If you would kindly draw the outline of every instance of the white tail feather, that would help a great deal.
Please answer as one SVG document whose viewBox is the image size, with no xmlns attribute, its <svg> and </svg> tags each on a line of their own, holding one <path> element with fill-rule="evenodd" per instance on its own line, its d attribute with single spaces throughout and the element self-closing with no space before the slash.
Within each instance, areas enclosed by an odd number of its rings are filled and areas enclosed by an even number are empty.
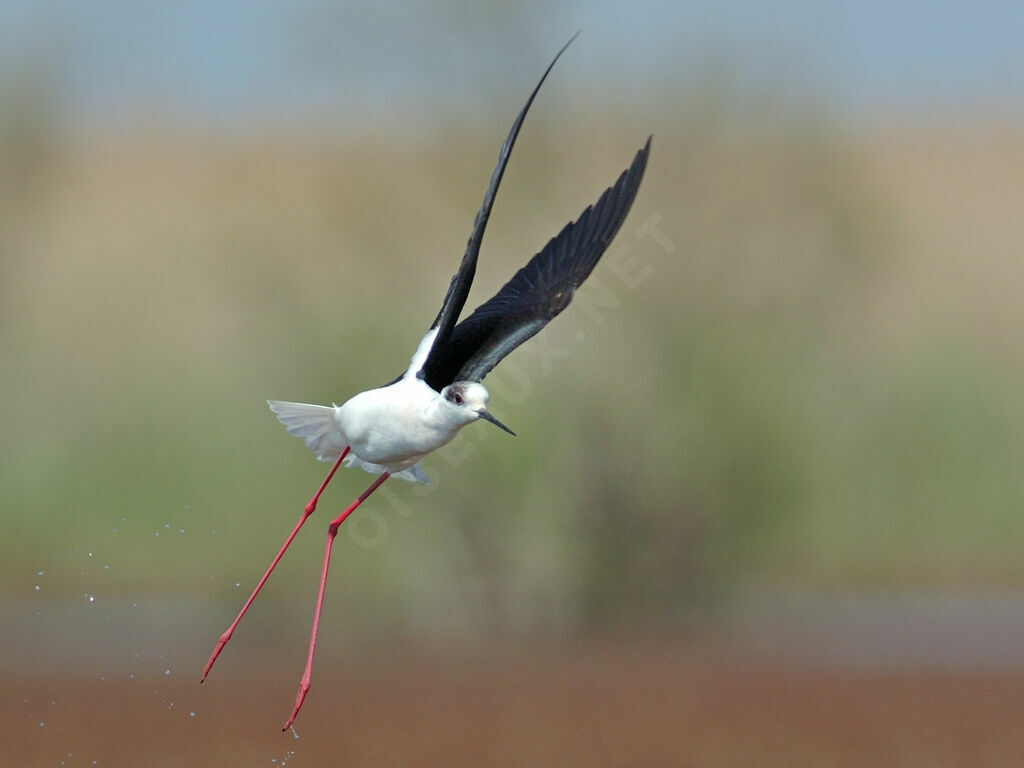
<svg viewBox="0 0 1024 768">
<path fill-rule="evenodd" d="M 267 404 L 290 434 L 304 439 L 305 443 L 317 456 L 322 461 L 335 462 L 342 451 L 349 444 L 336 419 L 337 406 L 325 406 L 282 401 L 268 400 Z M 410 482 L 429 483 L 429 479 L 418 463 L 403 470 L 394 472 L 393 476 Z M 344 463 L 347 467 L 358 466 L 370 473 L 379 474 L 387 471 L 387 467 L 364 461 L 351 453 L 346 458 Z"/>
<path fill-rule="evenodd" d="M 335 407 L 271 400 L 267 400 L 268 405 L 290 434 L 304 439 L 305 443 L 317 456 L 322 461 L 335 461 L 348 443 L 337 422 Z"/>
</svg>

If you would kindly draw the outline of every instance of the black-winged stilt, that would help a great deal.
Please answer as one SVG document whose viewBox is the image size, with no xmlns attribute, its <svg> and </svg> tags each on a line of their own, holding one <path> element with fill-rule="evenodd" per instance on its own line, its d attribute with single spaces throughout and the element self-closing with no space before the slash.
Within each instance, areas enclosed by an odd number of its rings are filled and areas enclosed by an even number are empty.
<svg viewBox="0 0 1024 768">
<path fill-rule="evenodd" d="M 202 681 L 304 522 L 315 511 L 319 498 L 343 460 L 380 476 L 329 525 L 306 663 L 292 712 L 283 730 L 293 724 L 310 686 L 311 671 L 332 547 L 339 525 L 391 475 L 422 482 L 428 480 L 417 463 L 426 455 L 451 441 L 463 427 L 481 418 L 514 435 L 485 409 L 490 395 L 480 382 L 506 355 L 535 334 L 569 305 L 576 288 L 587 278 L 627 216 L 643 176 L 650 146 L 650 136 L 631 164 L 596 202 L 570 223 L 505 284 L 497 294 L 456 325 L 473 281 L 480 246 L 499 184 L 525 116 L 546 77 L 573 37 L 555 56 L 532 91 L 503 144 L 457 273 L 453 276 L 441 310 L 421 342 L 404 374 L 385 386 L 362 392 L 340 406 L 323 406 L 268 400 L 269 406 L 292 435 L 301 436 L 321 461 L 333 461 L 333 466 L 234 621 L 220 637 L 203 670 Z"/>
</svg>

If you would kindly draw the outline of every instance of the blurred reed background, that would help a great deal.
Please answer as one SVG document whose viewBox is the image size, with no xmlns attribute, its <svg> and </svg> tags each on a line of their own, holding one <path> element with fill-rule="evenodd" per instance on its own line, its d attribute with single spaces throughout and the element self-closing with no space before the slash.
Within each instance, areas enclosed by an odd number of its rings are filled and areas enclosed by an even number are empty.
<svg viewBox="0 0 1024 768">
<path fill-rule="evenodd" d="M 301 4 L 289 12 L 215 5 L 206 17 L 102 3 L 89 23 L 58 5 L 5 32 L 8 63 L 0 79 L 0 395 L 5 404 L 0 444 L 5 534 L 1 543 L 5 700 L 2 740 L 16 765 L 322 764 L 331 755 L 367 764 L 1006 765 L 1024 757 L 1016 725 L 1024 712 L 1021 478 L 1024 365 L 1019 287 L 1024 277 L 1024 129 L 1019 91 L 972 102 L 970 84 L 870 102 L 871 85 L 838 94 L 794 51 L 762 61 L 727 36 L 696 42 L 700 20 L 656 3 L 619 17 L 569 3 L 463 14 L 454 4 L 421 4 L 399 23 L 368 7 Z M 341 473 L 202 689 L 195 684 L 203 661 L 327 469 L 272 419 L 265 398 L 339 402 L 400 372 L 443 297 L 507 127 L 552 52 L 581 24 L 582 34 L 534 103 L 496 203 L 470 305 L 479 304 L 612 181 L 652 132 L 651 164 L 630 220 L 572 308 L 488 378 L 494 410 L 520 437 L 474 427 L 426 462 L 431 487 L 390 483 L 345 526 L 336 551 L 313 690 L 298 725 L 302 740 L 278 736 L 301 666 L 327 515 L 366 487 L 368 474 Z M 247 62 L 274 58 L 265 85 L 238 74 Z M 952 730 L 948 722 L 968 695 L 978 716 Z M 162 35 L 124 43 L 170 19 Z M 228 34 L 236 12 L 249 36 Z"/>
</svg>

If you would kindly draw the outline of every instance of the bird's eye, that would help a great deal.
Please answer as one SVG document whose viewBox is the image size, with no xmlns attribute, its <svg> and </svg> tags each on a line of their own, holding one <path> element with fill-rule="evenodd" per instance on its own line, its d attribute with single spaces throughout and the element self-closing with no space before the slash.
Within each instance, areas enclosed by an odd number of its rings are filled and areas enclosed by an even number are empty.
<svg viewBox="0 0 1024 768">
<path fill-rule="evenodd" d="M 455 404 L 459 405 L 463 404 L 463 398 L 460 393 L 456 392 L 457 393 L 453 393 L 452 400 Z"/>
</svg>

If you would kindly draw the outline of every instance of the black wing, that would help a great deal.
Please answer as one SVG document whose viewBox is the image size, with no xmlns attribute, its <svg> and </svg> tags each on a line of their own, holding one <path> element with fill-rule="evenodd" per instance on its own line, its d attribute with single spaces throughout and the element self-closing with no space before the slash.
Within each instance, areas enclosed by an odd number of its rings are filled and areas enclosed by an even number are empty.
<svg viewBox="0 0 1024 768">
<path fill-rule="evenodd" d="M 431 350 L 419 374 L 422 378 L 426 376 L 425 371 L 437 364 L 437 358 L 443 355 L 456 323 L 466 301 L 474 276 L 481 243 L 498 188 L 522 124 L 535 97 L 548 74 L 564 51 L 578 37 L 578 31 L 559 51 L 545 70 L 513 124 L 509 133 L 501 147 L 496 166 L 493 172 L 480 209 L 476 215 L 465 253 L 458 270 L 452 279 L 441 309 L 430 329 L 438 329 Z"/>
<path fill-rule="evenodd" d="M 585 209 L 575 222 L 571 222 L 505 284 L 497 294 L 478 308 L 454 329 L 442 355 L 428 361 L 424 368 L 424 379 L 437 392 L 454 381 L 481 381 L 506 355 L 535 334 L 569 305 L 575 291 L 589 275 L 612 240 L 629 212 L 644 174 L 651 141 L 649 137 L 629 168 L 621 174 L 615 184 L 604 192 L 596 204 Z"/>
</svg>

